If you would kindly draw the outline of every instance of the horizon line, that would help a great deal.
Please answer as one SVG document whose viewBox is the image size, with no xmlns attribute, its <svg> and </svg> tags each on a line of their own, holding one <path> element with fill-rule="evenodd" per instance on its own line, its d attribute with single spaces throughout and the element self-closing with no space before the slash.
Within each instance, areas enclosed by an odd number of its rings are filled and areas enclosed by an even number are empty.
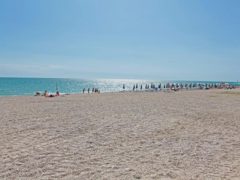
<svg viewBox="0 0 240 180">
<path fill-rule="evenodd" d="M 234 81 L 232 80 L 208 80 L 204 79 L 200 80 L 184 80 L 178 79 L 180 80 L 175 80 L 153 79 L 148 79 L 130 78 L 89 78 L 83 77 L 85 78 L 75 77 L 49 77 L 31 76 L 0 76 L 0 78 L 25 78 L 45 79 L 68 79 L 85 80 L 124 80 L 122 81 L 126 80 L 143 81 L 157 81 L 172 82 L 176 81 L 189 82 L 191 81 L 196 82 L 224 82 L 239 83 L 239 80 Z"/>
</svg>

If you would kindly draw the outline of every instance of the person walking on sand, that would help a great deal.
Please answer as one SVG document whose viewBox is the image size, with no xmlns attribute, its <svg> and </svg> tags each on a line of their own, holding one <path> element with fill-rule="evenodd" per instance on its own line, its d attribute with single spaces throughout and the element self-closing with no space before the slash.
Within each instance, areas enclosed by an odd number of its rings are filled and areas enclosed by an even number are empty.
<svg viewBox="0 0 240 180">
<path fill-rule="evenodd" d="M 90 92 L 90 88 L 88 88 L 88 95 Z"/>
<path fill-rule="evenodd" d="M 85 88 L 83 88 L 83 95 L 85 92 Z"/>
</svg>

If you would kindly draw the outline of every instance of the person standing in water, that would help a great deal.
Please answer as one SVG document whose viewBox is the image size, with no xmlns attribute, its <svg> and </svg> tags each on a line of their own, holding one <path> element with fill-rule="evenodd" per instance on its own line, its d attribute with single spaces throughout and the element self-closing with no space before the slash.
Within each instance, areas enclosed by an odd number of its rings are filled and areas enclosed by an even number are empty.
<svg viewBox="0 0 240 180">
<path fill-rule="evenodd" d="M 56 96 L 60 96 L 60 92 L 58 91 L 56 91 Z"/>
<path fill-rule="evenodd" d="M 161 82 L 158 86 L 158 89 L 161 90 Z"/>
</svg>

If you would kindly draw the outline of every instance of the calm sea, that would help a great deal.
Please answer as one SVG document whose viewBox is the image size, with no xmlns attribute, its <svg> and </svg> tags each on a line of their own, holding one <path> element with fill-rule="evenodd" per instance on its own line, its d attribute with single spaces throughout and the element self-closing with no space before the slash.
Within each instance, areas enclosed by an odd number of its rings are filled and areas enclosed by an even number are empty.
<svg viewBox="0 0 240 180">
<path fill-rule="evenodd" d="M 55 93 L 57 88 L 62 93 L 81 93 L 84 88 L 98 88 L 102 92 L 117 92 L 122 90 L 123 84 L 125 84 L 127 90 L 131 90 L 134 84 L 141 84 L 143 85 L 153 83 L 157 85 L 160 83 L 167 83 L 166 81 L 162 81 L 132 80 L 107 79 L 93 80 L 71 79 L 55 78 L 0 78 L 0 96 L 12 96 L 19 95 L 23 96 L 28 95 L 34 95 L 36 91 L 44 92 L 46 89 L 50 92 Z M 192 81 L 167 81 L 174 84 L 174 82 L 181 83 L 218 83 L 220 82 Z M 239 83 L 229 82 L 232 84 L 239 86 Z"/>
</svg>

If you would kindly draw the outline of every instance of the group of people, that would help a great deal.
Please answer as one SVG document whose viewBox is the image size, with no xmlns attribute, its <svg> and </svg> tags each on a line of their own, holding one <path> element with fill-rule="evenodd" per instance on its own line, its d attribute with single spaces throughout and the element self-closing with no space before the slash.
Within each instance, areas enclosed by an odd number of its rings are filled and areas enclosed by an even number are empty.
<svg viewBox="0 0 240 180">
<path fill-rule="evenodd" d="M 40 96 L 49 97 L 53 97 L 60 96 L 60 92 L 58 91 L 56 91 L 56 94 L 50 94 L 46 89 L 42 95 L 40 92 L 36 92 L 35 95 L 36 96 Z"/>
<path fill-rule="evenodd" d="M 236 88 L 232 85 L 225 83 L 184 83 L 186 84 L 180 83 L 167 83 L 162 85 L 161 83 L 157 85 L 156 85 L 153 83 L 149 84 L 151 85 L 147 84 L 145 86 L 145 90 L 154 90 L 156 91 L 164 89 L 169 90 L 177 91 L 183 89 L 207 89 L 205 90 L 212 89 L 222 89 L 224 88 L 228 89 L 232 89 Z M 132 88 L 133 91 L 137 91 L 139 88 L 139 90 L 143 90 L 143 85 L 134 84 Z M 125 84 L 123 84 L 123 90 L 127 89 L 126 88 Z"/>
<path fill-rule="evenodd" d="M 153 84 L 148 85 L 150 84 L 145 84 L 145 90 L 154 89 L 155 90 L 159 90 L 157 89 L 161 90 L 161 86 L 162 87 L 160 83 L 157 87 L 156 85 L 152 83 Z M 143 90 L 143 85 L 142 84 L 138 85 L 140 84 L 134 84 L 132 88 L 133 91 L 142 90 Z M 123 84 L 123 90 L 127 89 L 126 88 L 125 84 Z M 165 86 L 164 87 L 165 89 Z"/>
<path fill-rule="evenodd" d="M 233 89 L 236 87 L 232 85 L 227 83 L 184 83 L 186 84 L 180 83 L 168 83 L 164 84 L 158 83 L 160 84 L 156 85 L 153 83 L 149 84 L 145 84 L 145 89 L 142 88 L 144 88 L 142 84 L 134 84 L 132 88 L 132 91 L 136 91 L 140 90 L 141 91 L 143 90 L 147 91 L 149 90 L 153 91 L 170 90 L 176 91 L 184 89 L 188 90 L 189 89 L 207 89 L 205 90 L 212 89 Z M 50 94 L 46 89 L 45 92 L 42 94 L 41 92 L 37 92 L 36 91 L 35 96 L 39 96 L 52 97 L 60 96 L 60 93 L 57 88 L 55 94 Z M 100 93 L 100 90 L 97 88 L 91 88 L 93 89 L 87 88 L 83 88 L 82 93 L 84 94 L 86 91 L 88 94 L 93 93 Z M 126 86 L 124 83 L 122 89 L 125 91 L 126 87 Z"/>
<path fill-rule="evenodd" d="M 46 90 L 45 89 L 44 93 L 38 92 L 35 93 L 35 96 L 40 96 L 49 97 L 53 97 L 60 96 L 60 92 L 57 90 L 55 94 L 51 94 Z M 90 88 L 88 88 L 87 91 L 88 95 L 90 92 L 93 93 L 100 93 L 100 90 L 97 88 L 92 88 L 90 91 Z M 82 93 L 83 91 L 83 95 L 86 91 L 86 88 L 83 88 Z"/>
<path fill-rule="evenodd" d="M 89 89 L 88 87 L 87 92 L 89 95 L 90 91 L 93 93 L 100 93 L 100 90 L 97 88 L 92 88 L 92 90 L 90 90 L 90 87 Z M 83 88 L 82 93 L 83 91 L 83 95 L 85 93 L 86 89 L 87 88 Z"/>
</svg>

